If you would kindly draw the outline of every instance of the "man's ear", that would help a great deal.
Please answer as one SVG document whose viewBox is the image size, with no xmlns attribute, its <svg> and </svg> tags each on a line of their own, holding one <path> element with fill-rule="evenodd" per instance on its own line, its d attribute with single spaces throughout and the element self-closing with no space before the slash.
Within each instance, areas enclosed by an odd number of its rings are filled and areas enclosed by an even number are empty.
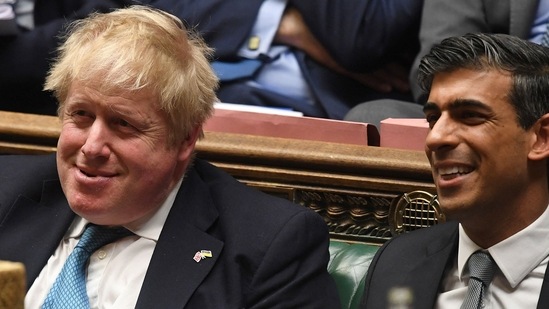
<svg viewBox="0 0 549 309">
<path fill-rule="evenodd" d="M 189 165 L 192 162 L 194 153 L 195 146 L 198 139 L 202 133 L 202 126 L 198 126 L 192 130 L 186 139 L 180 142 L 177 146 L 177 161 L 175 174 L 177 179 L 183 176 Z"/>
<path fill-rule="evenodd" d="M 549 158 L 549 114 L 545 114 L 536 122 L 532 128 L 534 136 L 534 142 L 527 157 L 531 160 L 541 160 Z"/>
<path fill-rule="evenodd" d="M 178 145 L 179 149 L 178 157 L 180 161 L 187 161 L 192 155 L 194 151 L 196 143 L 199 137 L 201 136 L 202 132 L 202 126 L 198 126 L 193 129 L 185 140 L 181 141 L 181 142 L 179 146 Z"/>
</svg>

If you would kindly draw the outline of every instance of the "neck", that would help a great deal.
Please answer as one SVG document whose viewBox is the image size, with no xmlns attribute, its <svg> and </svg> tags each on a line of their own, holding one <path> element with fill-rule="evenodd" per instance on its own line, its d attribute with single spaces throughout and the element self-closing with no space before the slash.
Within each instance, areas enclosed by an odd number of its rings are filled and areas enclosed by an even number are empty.
<svg viewBox="0 0 549 309">
<path fill-rule="evenodd" d="M 490 247 L 508 238 L 526 228 L 539 218 L 544 212 L 548 206 L 549 202 L 549 193 L 545 187 L 542 194 L 538 193 L 534 193 L 523 199 L 519 205 L 511 202 L 507 205 L 500 205 L 500 211 L 496 213 L 478 213 L 472 218 L 460 221 L 467 234 L 476 244 L 485 249 Z"/>
</svg>

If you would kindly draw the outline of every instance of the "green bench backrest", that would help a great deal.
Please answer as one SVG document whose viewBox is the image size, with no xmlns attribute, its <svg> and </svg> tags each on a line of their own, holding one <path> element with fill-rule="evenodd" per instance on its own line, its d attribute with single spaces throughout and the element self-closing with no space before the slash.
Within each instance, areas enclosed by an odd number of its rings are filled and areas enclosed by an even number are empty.
<svg viewBox="0 0 549 309">
<path fill-rule="evenodd" d="M 349 243 L 331 239 L 329 248 L 330 254 L 330 261 L 328 267 L 329 272 L 335 280 L 339 293 L 343 309 L 353 309 L 358 308 L 364 291 L 365 278 L 370 264 L 379 247 L 378 245 L 359 243 Z"/>
</svg>

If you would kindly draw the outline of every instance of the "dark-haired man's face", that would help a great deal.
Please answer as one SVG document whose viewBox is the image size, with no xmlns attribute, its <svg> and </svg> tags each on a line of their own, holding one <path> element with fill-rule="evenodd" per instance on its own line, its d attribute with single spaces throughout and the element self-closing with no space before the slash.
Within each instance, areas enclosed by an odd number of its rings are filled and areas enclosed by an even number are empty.
<svg viewBox="0 0 549 309">
<path fill-rule="evenodd" d="M 443 211 L 452 219 L 456 219 L 471 226 L 486 224 L 488 218 L 496 218 L 500 215 L 508 216 L 520 212 L 524 205 L 526 190 L 531 181 L 528 171 L 528 154 L 531 148 L 534 136 L 531 130 L 526 131 L 518 125 L 515 111 L 509 101 L 508 93 L 512 84 L 512 78 L 508 73 L 494 70 L 486 71 L 476 71 L 464 69 L 459 69 L 454 71 L 436 74 L 432 84 L 432 89 L 424 109 L 427 120 L 431 128 L 426 141 L 426 153 L 432 167 L 432 172 Z"/>
</svg>

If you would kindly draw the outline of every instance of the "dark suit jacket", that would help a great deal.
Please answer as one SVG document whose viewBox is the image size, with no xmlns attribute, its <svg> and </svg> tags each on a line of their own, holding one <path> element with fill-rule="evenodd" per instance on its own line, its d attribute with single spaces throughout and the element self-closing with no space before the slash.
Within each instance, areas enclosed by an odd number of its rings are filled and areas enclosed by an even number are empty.
<svg viewBox="0 0 549 309">
<path fill-rule="evenodd" d="M 197 160 L 188 172 L 164 226 L 147 271 L 136 308 L 339 308 L 339 304 L 336 287 L 326 268 L 329 259 L 327 226 L 319 216 L 308 209 L 257 191 L 238 182 L 224 172 L 201 160 Z M 54 155 L 41 156 L 0 156 L 0 259 L 20 261 L 26 265 L 28 285 L 30 286 L 56 248 L 75 215 L 70 209 L 61 189 L 57 174 Z M 193 260 L 194 254 L 201 249 L 211 250 L 214 256 L 197 263 Z"/>
<path fill-rule="evenodd" d="M 424 0 L 424 4 L 420 29 L 420 51 L 416 58 L 410 74 L 410 81 L 415 100 L 421 102 L 427 98 L 419 98 L 422 94 L 416 79 L 419 65 L 421 58 L 427 54 L 433 46 L 445 38 L 470 33 L 500 33 L 514 35 L 524 39 L 528 38 L 537 9 L 538 1 L 533 0 Z"/>
<path fill-rule="evenodd" d="M 384 244 L 376 254 L 369 268 L 365 284 L 365 291 L 362 303 L 362 308 L 374 309 L 379 308 L 387 308 L 387 297 L 389 289 L 393 287 L 409 287 L 413 290 L 414 300 L 413 308 L 433 308 L 437 299 L 439 288 L 443 278 L 444 271 L 453 260 L 457 254 L 459 232 L 457 222 L 451 222 L 415 231 L 394 238 Z M 549 272 L 546 272 L 540 298 L 538 304 L 538 309 L 549 308 Z"/>
<path fill-rule="evenodd" d="M 334 0 L 290 0 L 289 3 L 301 11 L 311 30 L 338 62 L 348 69 L 358 72 L 370 71 L 387 61 L 403 58 L 403 62 L 412 62 L 407 57 L 416 53 L 420 13 L 423 0 L 378 1 Z M 55 55 L 55 49 L 59 42 L 58 35 L 67 21 L 83 18 L 94 10 L 102 12 L 136 3 L 130 0 L 36 0 L 35 13 L 36 29 L 8 39 L 0 38 L 0 109 L 49 114 L 55 114 L 56 106 L 55 100 L 49 95 L 40 91 L 50 62 Z M 275 106 L 279 105 L 292 106 L 302 110 L 308 115 L 342 119 L 350 107 L 362 102 L 380 96 L 360 84 L 331 71 L 297 51 L 298 61 L 320 107 L 312 108 L 276 94 L 251 88 L 239 83 L 223 84 L 219 92 L 220 99 L 225 102 Z M 138 2 L 168 11 L 182 19 L 202 34 L 209 45 L 215 48 L 215 59 L 227 61 L 235 60 L 241 44 L 246 41 L 263 0 L 144 0 Z"/>
</svg>

